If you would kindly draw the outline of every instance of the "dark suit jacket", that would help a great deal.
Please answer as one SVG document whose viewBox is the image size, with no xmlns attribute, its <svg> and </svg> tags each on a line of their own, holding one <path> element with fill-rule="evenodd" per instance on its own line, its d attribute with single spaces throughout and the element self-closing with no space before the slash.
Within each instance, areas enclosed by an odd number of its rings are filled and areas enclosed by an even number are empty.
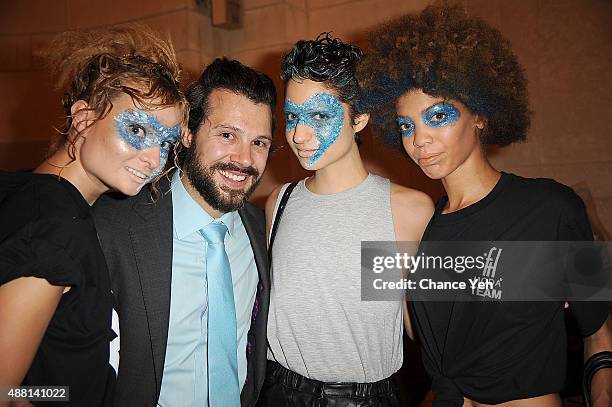
<svg viewBox="0 0 612 407">
<path fill-rule="evenodd" d="M 96 225 L 111 277 L 111 284 L 120 321 L 120 362 L 114 404 L 118 406 L 155 406 L 159 398 L 168 336 L 171 284 L 173 224 L 172 202 L 168 179 L 164 178 L 159 185 L 161 196 L 153 203 L 149 188 L 144 188 L 138 196 L 123 199 L 106 196 L 98 200 L 94 208 Z M 269 303 L 270 282 L 265 237 L 265 223 L 263 211 L 250 203 L 238 211 L 251 243 L 259 275 L 259 281 L 247 346 L 247 378 L 241 396 L 242 406 L 254 406 L 265 377 L 267 343 L 266 329 Z"/>
</svg>

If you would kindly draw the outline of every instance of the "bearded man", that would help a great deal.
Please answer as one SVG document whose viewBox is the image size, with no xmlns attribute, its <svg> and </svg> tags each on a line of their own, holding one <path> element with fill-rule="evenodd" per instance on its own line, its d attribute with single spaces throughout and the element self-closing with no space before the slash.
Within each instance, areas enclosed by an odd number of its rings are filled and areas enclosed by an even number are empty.
<svg viewBox="0 0 612 407">
<path fill-rule="evenodd" d="M 276 93 L 272 79 L 236 61 L 221 58 L 208 65 L 198 80 L 189 85 L 186 95 L 190 105 L 188 128 L 184 133 L 177 158 L 178 167 L 152 189 L 145 189 L 136 197 L 124 199 L 106 199 L 95 204 L 96 222 L 111 276 L 113 295 L 119 317 L 120 337 L 120 357 L 114 405 L 183 406 L 253 406 L 264 380 L 266 361 L 266 329 L 270 287 L 263 212 L 246 201 L 259 182 L 267 162 L 273 133 Z"/>
</svg>

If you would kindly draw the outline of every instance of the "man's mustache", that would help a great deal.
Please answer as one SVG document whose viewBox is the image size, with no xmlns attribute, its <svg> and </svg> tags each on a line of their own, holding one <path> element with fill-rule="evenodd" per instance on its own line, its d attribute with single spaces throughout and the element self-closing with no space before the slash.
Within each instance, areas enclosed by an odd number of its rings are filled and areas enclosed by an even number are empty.
<svg viewBox="0 0 612 407">
<path fill-rule="evenodd" d="M 259 171 L 255 168 L 251 166 L 245 167 L 240 167 L 234 164 L 230 163 L 218 163 L 212 166 L 212 170 L 226 170 L 238 172 L 248 175 L 254 176 L 255 178 L 259 178 Z"/>
</svg>

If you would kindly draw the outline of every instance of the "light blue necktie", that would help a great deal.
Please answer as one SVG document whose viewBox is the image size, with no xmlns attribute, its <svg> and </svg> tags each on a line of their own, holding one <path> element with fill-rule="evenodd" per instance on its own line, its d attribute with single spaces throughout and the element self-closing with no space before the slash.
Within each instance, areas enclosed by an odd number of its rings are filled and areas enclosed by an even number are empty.
<svg viewBox="0 0 612 407">
<path fill-rule="evenodd" d="M 231 271 L 228 257 L 225 249 L 224 240 L 227 230 L 227 226 L 219 222 L 213 222 L 199 231 L 208 243 L 206 260 L 208 287 L 208 391 L 209 407 L 240 407 L 240 400 L 237 367 L 237 330 L 234 298 Z"/>
</svg>

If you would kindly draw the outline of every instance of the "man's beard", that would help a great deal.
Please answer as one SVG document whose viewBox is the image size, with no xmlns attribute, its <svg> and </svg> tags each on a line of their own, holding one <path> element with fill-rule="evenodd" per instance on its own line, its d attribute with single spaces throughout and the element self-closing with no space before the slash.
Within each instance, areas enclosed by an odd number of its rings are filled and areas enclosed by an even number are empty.
<svg viewBox="0 0 612 407">
<path fill-rule="evenodd" d="M 191 184 L 208 204 L 214 209 L 220 212 L 226 213 L 231 212 L 243 207 L 261 180 L 259 173 L 254 167 L 239 167 L 234 164 L 220 162 L 205 168 L 197 158 L 197 149 L 194 142 L 191 147 L 186 150 L 183 168 Z M 240 172 L 246 175 L 253 176 L 256 180 L 252 185 L 245 190 L 239 190 L 226 187 L 221 187 L 215 182 L 214 175 L 219 170 L 224 170 Z"/>
</svg>

